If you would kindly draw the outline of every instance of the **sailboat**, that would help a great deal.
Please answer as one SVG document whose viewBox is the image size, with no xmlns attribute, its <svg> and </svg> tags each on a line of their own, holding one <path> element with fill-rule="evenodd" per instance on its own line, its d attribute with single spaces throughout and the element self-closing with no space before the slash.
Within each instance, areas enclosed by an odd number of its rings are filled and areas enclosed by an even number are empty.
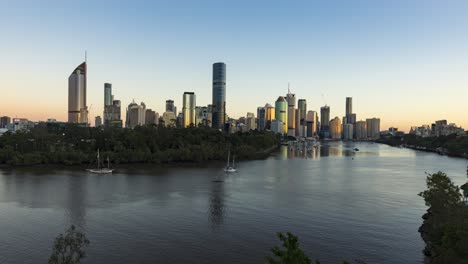
<svg viewBox="0 0 468 264">
<path fill-rule="evenodd" d="M 228 173 L 233 173 L 237 171 L 234 166 L 234 158 L 233 161 L 232 166 L 230 166 L 230 149 L 228 152 L 227 164 L 225 168 L 224 169 L 225 172 Z"/>
<path fill-rule="evenodd" d="M 100 158 L 99 150 L 98 148 L 97 155 L 97 169 L 87 169 L 88 172 L 99 174 L 108 174 L 113 172 L 113 169 L 110 169 L 110 162 L 108 156 L 107 159 L 107 168 L 101 167 Z"/>
</svg>

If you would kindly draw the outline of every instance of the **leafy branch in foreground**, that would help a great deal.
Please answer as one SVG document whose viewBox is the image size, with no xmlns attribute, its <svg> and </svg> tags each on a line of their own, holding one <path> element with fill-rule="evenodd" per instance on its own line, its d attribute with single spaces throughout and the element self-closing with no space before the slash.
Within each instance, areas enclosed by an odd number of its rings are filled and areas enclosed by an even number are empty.
<svg viewBox="0 0 468 264">
<path fill-rule="evenodd" d="M 86 237 L 84 233 L 78 232 L 73 224 L 65 233 L 65 235 L 61 234 L 55 239 L 53 250 L 48 262 L 50 264 L 79 264 L 84 257 L 85 259 L 85 252 L 84 248 L 88 246 L 90 242 Z"/>
</svg>

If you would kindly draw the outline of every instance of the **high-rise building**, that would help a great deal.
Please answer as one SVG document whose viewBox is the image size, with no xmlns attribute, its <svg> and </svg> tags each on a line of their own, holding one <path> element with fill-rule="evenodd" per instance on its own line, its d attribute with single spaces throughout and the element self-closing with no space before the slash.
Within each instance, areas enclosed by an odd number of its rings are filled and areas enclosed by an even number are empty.
<svg viewBox="0 0 468 264">
<path fill-rule="evenodd" d="M 168 100 L 166 100 L 166 112 L 168 112 L 169 111 L 174 113 L 177 114 L 176 107 L 174 105 L 174 101 L 170 99 Z"/>
<path fill-rule="evenodd" d="M 353 129 L 354 125 L 352 124 L 343 124 L 343 139 L 346 140 L 352 140 L 353 138 Z"/>
<path fill-rule="evenodd" d="M 305 128 L 306 130 L 307 125 L 306 120 L 307 110 L 307 106 L 306 99 L 299 99 L 298 102 L 298 108 L 299 112 L 296 112 L 296 135 L 303 137 L 304 137 L 308 136 L 303 134 Z"/>
<path fill-rule="evenodd" d="M 145 125 L 156 125 L 158 124 L 159 114 L 151 109 L 146 109 L 145 114 Z"/>
<path fill-rule="evenodd" d="M 256 129 L 255 120 L 255 115 L 252 113 L 248 112 L 246 116 L 245 125 L 246 123 L 246 129 L 247 131 L 254 130 Z"/>
<path fill-rule="evenodd" d="M 275 108 L 271 105 L 267 103 L 264 108 L 265 108 L 265 129 L 271 129 L 271 123 L 275 118 Z"/>
<path fill-rule="evenodd" d="M 321 134 L 324 135 L 328 133 L 330 128 L 329 129 L 330 115 L 330 107 L 328 106 L 325 106 L 321 107 L 321 112 L 320 121 L 321 125 L 320 129 Z"/>
<path fill-rule="evenodd" d="M 104 86 L 104 106 L 108 106 L 112 105 L 113 98 L 112 93 L 112 84 L 108 83 L 105 83 Z"/>
<path fill-rule="evenodd" d="M 266 126 L 266 108 L 264 107 L 257 107 L 257 128 L 260 132 L 261 131 L 265 130 Z"/>
<path fill-rule="evenodd" d="M 271 125 L 271 131 L 277 133 L 281 134 L 282 136 L 284 133 L 284 129 L 285 125 L 279 120 L 272 120 Z"/>
<path fill-rule="evenodd" d="M 86 61 L 76 67 L 69 77 L 68 82 L 68 123 L 75 123 L 88 124 L 88 108 L 86 103 L 87 91 L 87 65 Z"/>
<path fill-rule="evenodd" d="M 1 117 L 0 118 L 0 128 L 6 128 L 8 124 L 12 123 L 11 122 L 11 118 L 7 116 L 3 116 Z"/>
<path fill-rule="evenodd" d="M 100 116 L 96 116 L 95 119 L 95 127 L 101 127 L 102 125 L 102 118 Z"/>
<path fill-rule="evenodd" d="M 367 139 L 367 130 L 366 121 L 357 121 L 355 127 L 355 131 L 356 139 L 359 140 L 363 140 Z"/>
<path fill-rule="evenodd" d="M 317 135 L 317 127 L 318 119 L 317 112 L 315 111 L 309 111 L 308 110 L 306 119 L 307 127 L 307 137 L 311 138 Z"/>
<path fill-rule="evenodd" d="M 339 117 L 336 117 L 330 121 L 329 124 L 330 138 L 333 139 L 341 139 L 342 133 L 342 126 L 341 121 Z"/>
<path fill-rule="evenodd" d="M 346 97 L 346 116 L 347 116 L 353 113 L 352 110 L 352 97 Z"/>
<path fill-rule="evenodd" d="M 288 117 L 287 124 L 288 125 L 287 134 L 290 136 L 296 136 L 296 130 L 295 132 L 296 124 L 296 110 L 295 112 L 296 99 L 295 94 L 292 94 L 288 88 L 288 93 L 286 96 L 286 100 L 288 104 L 288 109 L 287 113 Z"/>
<path fill-rule="evenodd" d="M 204 106 L 197 106 L 195 107 L 196 119 L 196 126 L 208 126 L 208 118 L 209 114 L 208 111 L 208 107 Z"/>
<path fill-rule="evenodd" d="M 226 122 L 225 116 L 226 114 L 226 66 L 223 62 L 213 63 L 213 76 L 212 99 L 212 105 L 213 109 L 212 114 L 212 127 L 218 129 L 224 129 L 224 125 Z"/>
<path fill-rule="evenodd" d="M 380 119 L 378 118 L 369 118 L 371 119 L 366 119 L 367 135 L 368 138 L 372 139 L 376 139 L 380 138 Z"/>
<path fill-rule="evenodd" d="M 284 97 L 280 96 L 275 103 L 276 113 L 275 111 L 276 120 L 281 121 L 283 125 L 283 131 L 284 133 L 288 133 L 288 104 Z"/>
<path fill-rule="evenodd" d="M 184 92 L 183 97 L 183 107 L 182 112 L 183 110 L 183 127 L 188 127 L 192 125 L 196 126 L 196 113 L 195 109 L 196 105 L 196 97 L 194 93 L 195 92 Z"/>
<path fill-rule="evenodd" d="M 104 124 L 105 126 L 122 127 L 121 112 L 121 104 L 120 100 L 114 100 L 114 96 L 112 93 L 112 85 L 109 83 L 105 83 L 104 86 L 104 110 L 103 114 Z"/>
<path fill-rule="evenodd" d="M 140 105 L 136 104 L 135 101 L 131 101 L 133 102 L 128 105 L 127 112 L 126 127 L 131 128 L 133 128 L 139 125 L 141 126 L 145 124 L 146 105 L 142 101 Z"/>
<path fill-rule="evenodd" d="M 174 127 L 176 126 L 176 122 L 177 118 L 174 112 L 170 111 L 165 111 L 167 112 L 164 112 L 162 117 L 161 120 L 164 126 L 169 127 Z"/>
</svg>

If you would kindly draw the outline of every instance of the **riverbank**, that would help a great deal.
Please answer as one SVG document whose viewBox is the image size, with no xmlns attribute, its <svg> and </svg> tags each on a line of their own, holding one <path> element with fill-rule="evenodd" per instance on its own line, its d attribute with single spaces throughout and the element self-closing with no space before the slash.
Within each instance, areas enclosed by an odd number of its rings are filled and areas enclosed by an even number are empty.
<svg viewBox="0 0 468 264">
<path fill-rule="evenodd" d="M 422 151 L 430 152 L 448 156 L 453 157 L 457 157 L 461 158 L 468 159 L 468 136 L 458 136 L 454 135 L 435 137 L 418 137 L 414 135 L 405 135 L 402 137 L 397 136 L 395 137 L 384 137 L 377 140 L 375 142 L 384 144 L 395 147 L 402 147 Z"/>
<path fill-rule="evenodd" d="M 228 150 L 236 160 L 252 160 L 265 158 L 280 145 L 280 136 L 274 133 L 268 132 L 251 131 L 246 133 L 226 134 L 212 128 L 174 128 L 159 126 L 144 126 L 133 129 L 109 128 L 103 129 L 68 126 L 59 131 L 44 128 L 35 128 L 30 131 L 6 134 L 0 137 L 0 163 L 12 166 L 49 164 L 72 165 L 92 165 L 97 166 L 97 153 L 99 149 L 101 161 L 108 160 L 113 164 L 124 164 L 147 163 L 151 164 L 184 163 L 190 162 L 197 163 L 208 161 L 226 161 Z"/>
</svg>

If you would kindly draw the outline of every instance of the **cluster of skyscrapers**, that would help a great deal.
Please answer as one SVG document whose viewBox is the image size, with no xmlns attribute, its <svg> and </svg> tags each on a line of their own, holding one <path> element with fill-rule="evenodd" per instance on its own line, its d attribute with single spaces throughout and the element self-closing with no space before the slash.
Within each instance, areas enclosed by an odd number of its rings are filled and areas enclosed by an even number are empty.
<svg viewBox="0 0 468 264">
<path fill-rule="evenodd" d="M 133 128 L 138 125 L 159 124 L 167 126 L 174 126 L 185 127 L 202 125 L 230 132 L 256 130 L 268 130 L 294 137 L 302 137 L 306 138 L 317 137 L 334 140 L 343 139 L 347 140 L 360 139 L 377 139 L 380 135 L 380 119 L 372 118 L 365 121 L 357 121 L 356 116 L 353 112 L 352 97 L 346 97 L 346 115 L 341 119 L 337 117 L 331 119 L 330 112 L 330 107 L 326 105 L 320 108 L 320 119 L 317 111 L 307 110 L 307 99 L 297 99 L 288 87 L 288 93 L 284 96 L 279 96 L 274 106 L 268 104 L 257 108 L 257 119 L 252 112 L 237 120 L 228 118 L 226 111 L 226 66 L 224 62 L 213 63 L 212 74 L 212 104 L 205 106 L 196 106 L 196 96 L 194 92 L 184 92 L 182 99 L 182 112 L 178 113 L 173 99 L 166 100 L 166 109 L 162 116 L 150 109 L 146 109 L 146 104 L 142 102 L 138 104 L 133 100 L 126 109 L 125 127 Z M 69 111 L 68 122 L 88 125 L 88 108 L 86 104 L 87 74 L 87 65 L 86 60 L 76 68 L 69 77 Z M 111 83 L 104 83 L 104 102 L 103 121 L 99 115 L 95 120 L 95 126 L 104 126 L 123 127 L 121 116 L 121 100 L 114 100 Z"/>
</svg>

